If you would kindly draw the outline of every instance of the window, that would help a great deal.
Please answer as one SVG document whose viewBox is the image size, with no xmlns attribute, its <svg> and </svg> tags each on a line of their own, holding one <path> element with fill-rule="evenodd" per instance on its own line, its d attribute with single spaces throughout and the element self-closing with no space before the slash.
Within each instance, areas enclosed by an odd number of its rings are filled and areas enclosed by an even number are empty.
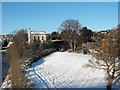
<svg viewBox="0 0 120 90">
<path fill-rule="evenodd" d="M 42 40 L 44 40 L 44 36 L 42 36 Z"/>
<path fill-rule="evenodd" d="M 34 36 L 34 42 L 36 40 L 36 36 Z"/>
<path fill-rule="evenodd" d="M 38 35 L 38 40 L 39 42 L 40 38 Z"/>
</svg>

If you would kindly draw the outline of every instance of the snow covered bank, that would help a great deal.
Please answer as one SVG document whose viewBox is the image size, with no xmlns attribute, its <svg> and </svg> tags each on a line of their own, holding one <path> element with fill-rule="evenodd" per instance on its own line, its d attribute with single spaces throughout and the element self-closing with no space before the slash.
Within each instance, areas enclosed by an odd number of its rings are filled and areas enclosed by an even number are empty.
<svg viewBox="0 0 120 90">
<path fill-rule="evenodd" d="M 34 63 L 33 63 L 31 68 L 27 69 L 28 73 L 28 78 L 32 80 L 34 82 L 35 86 L 35 88 L 80 88 L 80 87 L 85 88 L 88 87 L 86 88 L 98 87 L 96 88 L 102 87 L 106 87 L 107 83 L 106 84 L 105 76 L 103 71 L 98 69 L 94 70 L 90 68 L 85 68 L 83 67 L 88 61 L 92 56 L 90 55 L 86 55 L 74 53 L 64 52 L 56 52 L 52 54 L 51 54 L 48 56 L 41 59 Z"/>
</svg>

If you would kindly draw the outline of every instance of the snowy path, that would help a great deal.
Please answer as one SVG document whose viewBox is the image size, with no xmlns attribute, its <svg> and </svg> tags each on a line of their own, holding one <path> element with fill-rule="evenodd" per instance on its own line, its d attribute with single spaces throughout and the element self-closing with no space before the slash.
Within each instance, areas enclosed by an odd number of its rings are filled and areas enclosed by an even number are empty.
<svg viewBox="0 0 120 90">
<path fill-rule="evenodd" d="M 28 73 L 28 78 L 30 78 L 35 84 L 35 88 L 71 88 L 90 87 L 106 87 L 105 76 L 103 71 L 101 70 L 93 70 L 90 68 L 85 68 L 83 67 L 88 61 L 91 57 L 90 55 L 86 55 L 73 53 L 63 52 L 56 52 L 48 56 L 41 59 L 34 63 L 33 64 L 31 68 L 27 69 Z"/>
</svg>

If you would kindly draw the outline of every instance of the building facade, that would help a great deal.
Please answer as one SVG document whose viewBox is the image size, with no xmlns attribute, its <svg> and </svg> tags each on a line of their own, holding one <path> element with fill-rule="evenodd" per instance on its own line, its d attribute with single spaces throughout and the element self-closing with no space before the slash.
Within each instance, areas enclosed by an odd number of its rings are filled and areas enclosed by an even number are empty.
<svg viewBox="0 0 120 90">
<path fill-rule="evenodd" d="M 30 27 L 28 30 L 28 43 L 31 44 L 29 43 L 34 43 L 35 41 L 40 42 L 42 43 L 46 41 L 46 36 L 47 36 L 46 32 L 42 31 L 34 31 L 34 32 L 30 30 Z"/>
</svg>

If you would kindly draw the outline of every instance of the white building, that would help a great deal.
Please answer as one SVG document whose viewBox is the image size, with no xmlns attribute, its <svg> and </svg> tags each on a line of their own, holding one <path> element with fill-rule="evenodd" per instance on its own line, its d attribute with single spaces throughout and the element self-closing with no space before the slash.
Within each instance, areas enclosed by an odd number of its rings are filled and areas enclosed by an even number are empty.
<svg viewBox="0 0 120 90">
<path fill-rule="evenodd" d="M 28 32 L 28 43 L 31 44 L 29 43 L 34 43 L 34 41 L 42 42 L 42 44 L 45 40 L 46 42 L 46 34 L 47 36 L 46 32 L 42 31 L 31 31 L 29 27 Z"/>
</svg>

